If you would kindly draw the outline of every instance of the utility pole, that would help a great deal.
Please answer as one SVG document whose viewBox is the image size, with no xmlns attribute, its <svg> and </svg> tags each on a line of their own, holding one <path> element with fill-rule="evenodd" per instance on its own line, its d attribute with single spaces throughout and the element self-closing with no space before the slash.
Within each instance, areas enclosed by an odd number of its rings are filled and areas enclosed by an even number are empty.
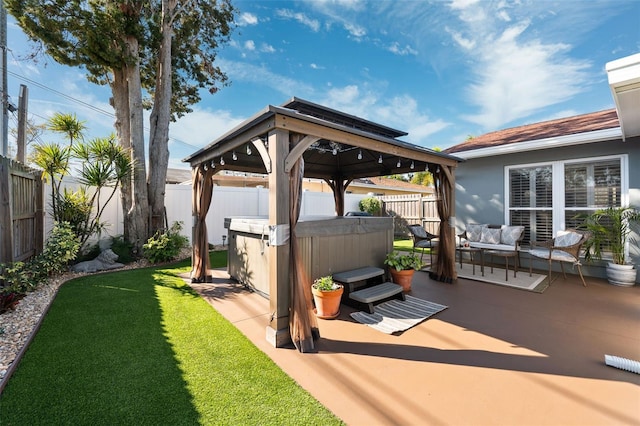
<svg viewBox="0 0 640 426">
<path fill-rule="evenodd" d="M 18 117 L 17 140 L 17 153 L 16 160 L 21 163 L 25 164 L 27 119 L 28 103 L 28 87 L 22 83 L 20 87 L 18 109 Z"/>
<path fill-rule="evenodd" d="M 1 75 L 2 81 L 2 94 L 1 98 L 2 104 L 2 116 L 1 125 L 2 149 L 1 154 L 6 157 L 8 154 L 8 118 L 7 107 L 8 99 L 7 76 L 7 16 L 4 1 L 0 1 L 0 47 L 2 50 L 2 71 Z"/>
</svg>

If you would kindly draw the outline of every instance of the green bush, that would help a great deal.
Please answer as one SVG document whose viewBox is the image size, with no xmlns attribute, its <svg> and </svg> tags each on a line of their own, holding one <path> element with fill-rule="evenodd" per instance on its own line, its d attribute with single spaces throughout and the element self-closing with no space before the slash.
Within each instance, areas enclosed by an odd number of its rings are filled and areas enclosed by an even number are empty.
<svg viewBox="0 0 640 426">
<path fill-rule="evenodd" d="M 112 237 L 111 249 L 114 253 L 118 255 L 118 262 L 126 264 L 130 263 L 135 260 L 133 253 L 133 244 L 126 241 L 122 235 Z"/>
<path fill-rule="evenodd" d="M 170 228 L 164 233 L 157 233 L 146 242 L 143 246 L 143 255 L 152 263 L 156 263 L 169 261 L 175 259 L 178 255 L 182 248 L 186 247 L 188 243 L 188 239 L 180 234 L 182 226 L 181 222 L 174 222 Z"/>
<path fill-rule="evenodd" d="M 19 296 L 34 290 L 50 276 L 65 271 L 69 262 L 75 258 L 80 246 L 79 240 L 68 223 L 58 223 L 54 227 L 42 253 L 36 256 L 27 262 L 15 262 L 0 266 L 0 279 L 2 283 L 0 295 L 15 294 Z M 3 304 L 8 304 L 9 297 L 5 295 Z"/>
<path fill-rule="evenodd" d="M 360 211 L 366 212 L 376 216 L 380 214 L 382 207 L 382 203 L 378 198 L 372 197 L 368 197 L 363 199 L 359 203 L 359 207 Z"/>
</svg>

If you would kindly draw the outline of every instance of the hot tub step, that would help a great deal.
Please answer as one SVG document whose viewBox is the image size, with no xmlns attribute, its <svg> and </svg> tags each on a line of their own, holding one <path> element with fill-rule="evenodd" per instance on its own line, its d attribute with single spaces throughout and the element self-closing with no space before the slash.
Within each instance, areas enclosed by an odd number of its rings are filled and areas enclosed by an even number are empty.
<svg viewBox="0 0 640 426">
<path fill-rule="evenodd" d="M 373 313 L 374 304 L 380 303 L 388 300 L 397 298 L 401 300 L 405 300 L 405 295 L 401 286 L 390 282 L 384 282 L 370 287 L 355 291 L 349 294 L 349 297 L 355 304 L 367 309 L 368 313 Z"/>
</svg>

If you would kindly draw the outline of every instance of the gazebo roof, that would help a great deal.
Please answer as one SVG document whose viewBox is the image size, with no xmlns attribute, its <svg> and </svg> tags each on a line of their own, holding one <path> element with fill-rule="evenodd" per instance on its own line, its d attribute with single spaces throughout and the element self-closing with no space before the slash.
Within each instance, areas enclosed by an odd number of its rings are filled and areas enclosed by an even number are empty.
<svg viewBox="0 0 640 426">
<path fill-rule="evenodd" d="M 281 106 L 269 105 L 255 115 L 183 160 L 194 167 L 204 163 L 213 164 L 217 168 L 256 173 L 270 173 L 270 161 L 265 146 L 269 132 L 280 129 L 309 138 L 314 141 L 303 153 L 305 164 L 305 177 L 325 179 L 350 179 L 416 172 L 443 165 L 455 167 L 461 158 L 415 145 L 396 139 L 407 133 L 294 97 Z"/>
</svg>

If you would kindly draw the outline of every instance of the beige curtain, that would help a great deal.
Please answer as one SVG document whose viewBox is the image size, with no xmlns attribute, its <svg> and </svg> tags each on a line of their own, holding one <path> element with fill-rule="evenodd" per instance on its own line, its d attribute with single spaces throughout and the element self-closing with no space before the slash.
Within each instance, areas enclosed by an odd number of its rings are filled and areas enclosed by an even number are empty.
<svg viewBox="0 0 640 426">
<path fill-rule="evenodd" d="M 348 186 L 352 181 L 351 179 L 345 180 L 338 178 L 339 179 L 331 180 L 325 179 L 325 182 L 329 185 L 332 190 L 335 204 L 335 210 L 337 216 L 344 216 L 344 205 L 345 191 Z"/>
<path fill-rule="evenodd" d="M 192 282 L 206 282 L 208 277 L 208 273 L 210 266 L 207 229 L 205 220 L 211 203 L 213 188 L 213 181 L 214 169 L 203 164 L 201 164 L 192 170 L 192 180 L 193 184 L 192 199 L 192 207 L 195 218 L 195 223 L 193 235 L 192 264 L 191 278 Z"/>
<path fill-rule="evenodd" d="M 289 188 L 290 192 L 290 271 L 290 296 L 291 294 L 289 323 L 291 337 L 294 344 L 300 352 L 316 352 L 315 342 L 320 336 L 316 318 L 313 309 L 310 279 L 304 270 L 295 231 L 299 216 L 301 203 L 301 192 L 304 169 L 304 161 L 301 156 L 290 172 Z"/>
<path fill-rule="evenodd" d="M 450 226 L 451 208 L 451 203 L 453 199 L 453 188 L 452 183 L 447 177 L 445 171 L 438 166 L 434 174 L 434 178 L 436 193 L 438 197 L 437 208 L 440 219 L 440 224 L 438 248 L 438 254 L 435 266 L 430 273 L 430 277 L 435 280 L 448 283 L 451 283 L 457 276 L 455 269 L 455 251 L 453 234 L 455 230 Z"/>
</svg>

